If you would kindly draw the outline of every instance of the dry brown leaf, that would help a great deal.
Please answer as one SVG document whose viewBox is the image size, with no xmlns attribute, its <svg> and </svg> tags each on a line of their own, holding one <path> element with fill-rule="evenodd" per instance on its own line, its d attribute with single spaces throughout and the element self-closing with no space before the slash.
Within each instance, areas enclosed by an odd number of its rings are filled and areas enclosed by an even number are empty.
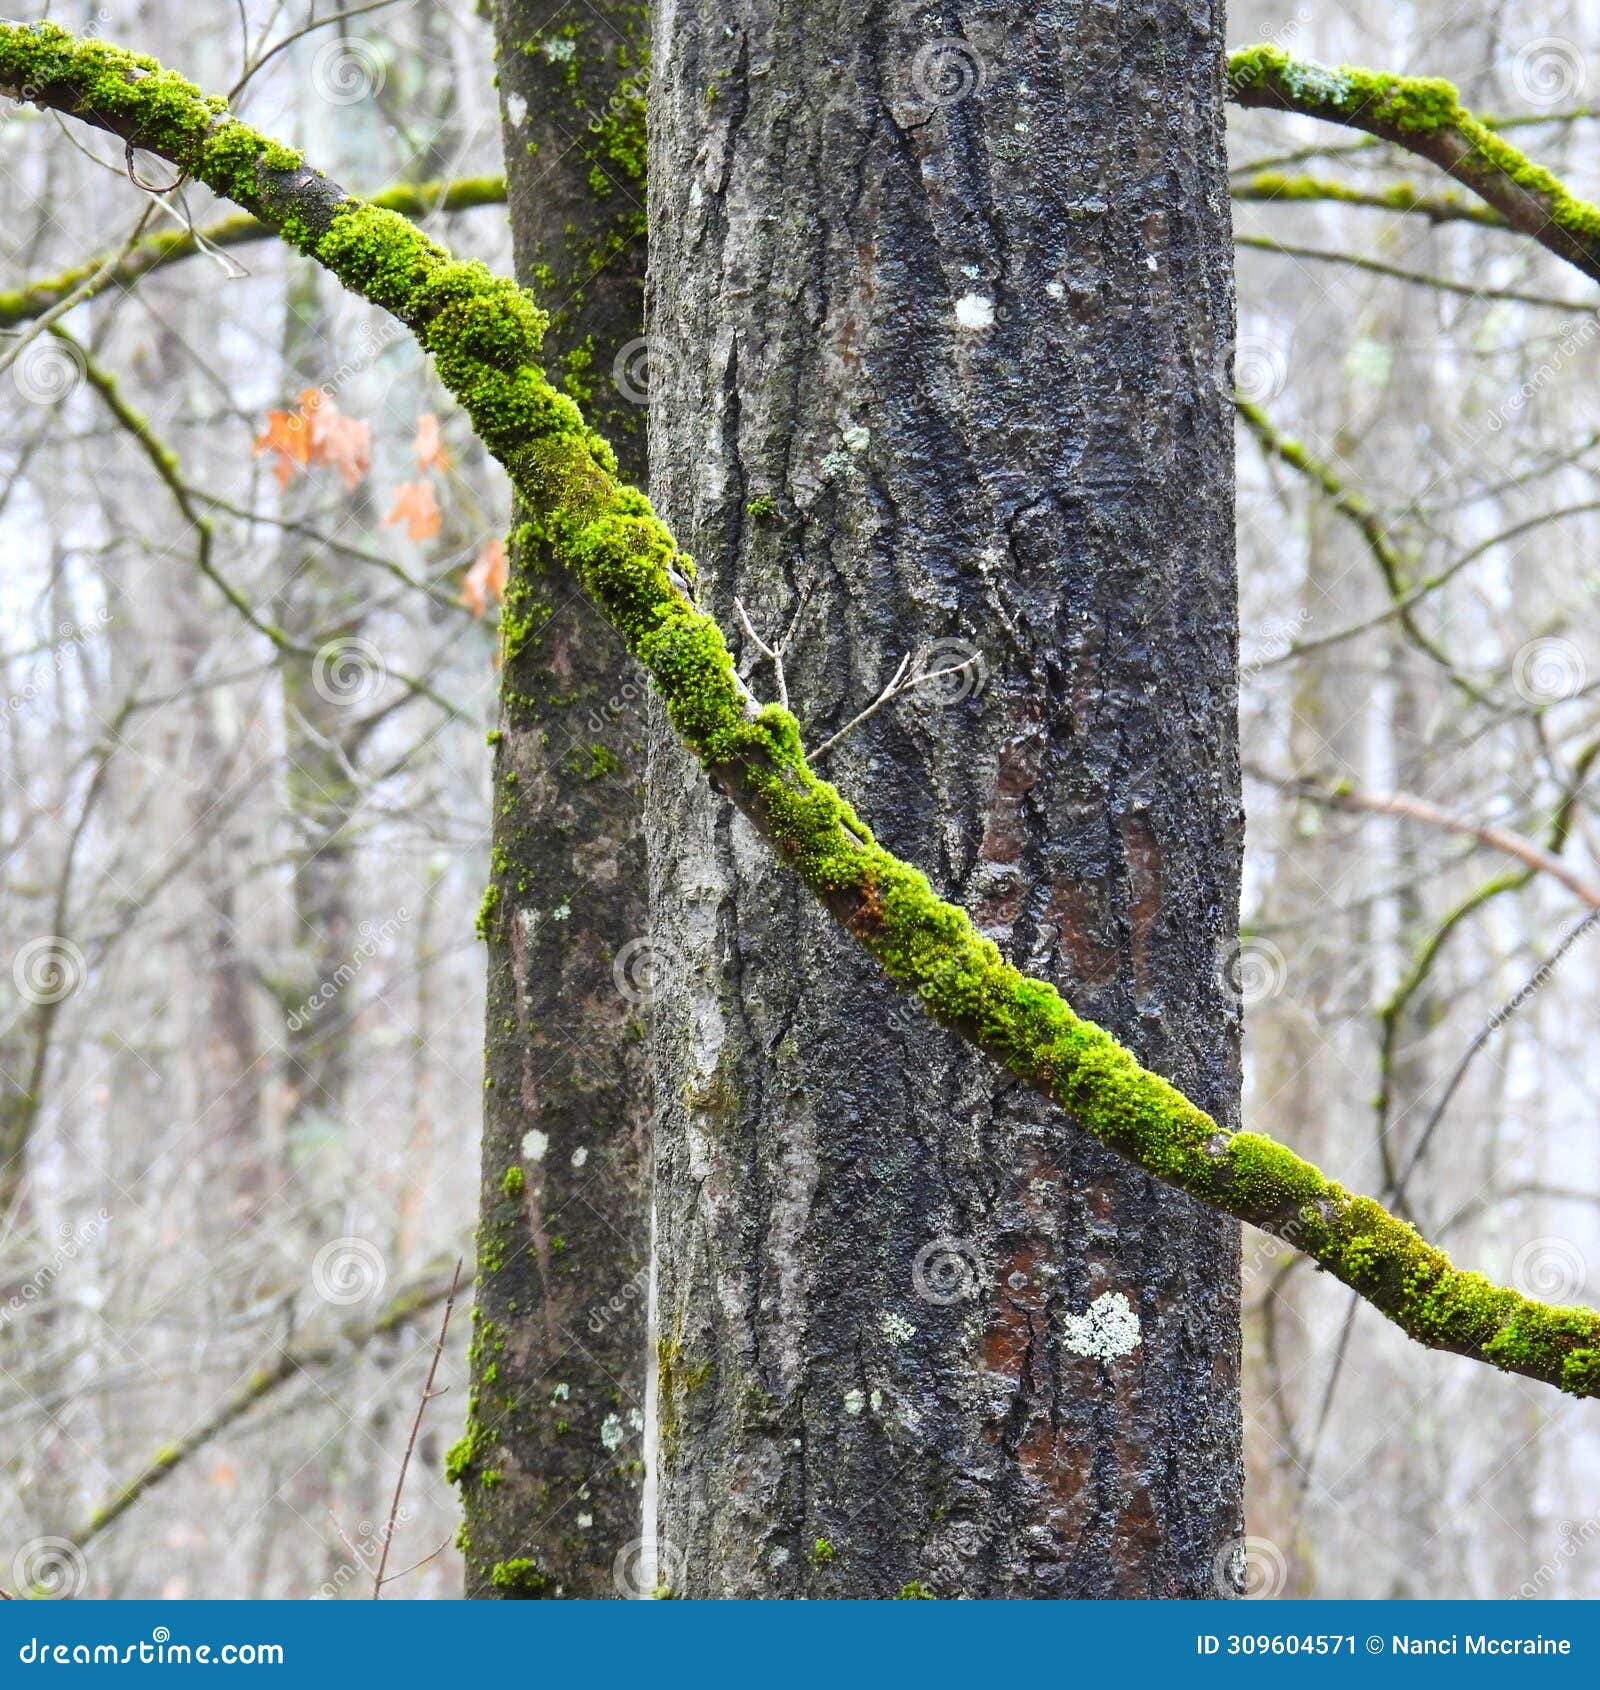
<svg viewBox="0 0 1600 1690">
<path fill-rule="evenodd" d="M 486 541 L 463 579 L 461 599 L 480 620 L 485 614 L 490 593 L 498 603 L 503 600 L 508 576 L 508 565 L 503 541 L 496 537 Z"/>
<path fill-rule="evenodd" d="M 387 526 L 402 521 L 406 522 L 408 539 L 418 541 L 434 537 L 440 531 L 442 517 L 431 483 L 424 479 L 400 485 L 395 490 L 395 504 L 385 521 Z"/>
<path fill-rule="evenodd" d="M 431 413 L 424 413 L 419 418 L 413 447 L 420 470 L 434 469 L 442 472 L 448 469 L 450 461 L 442 441 L 437 417 Z"/>
</svg>

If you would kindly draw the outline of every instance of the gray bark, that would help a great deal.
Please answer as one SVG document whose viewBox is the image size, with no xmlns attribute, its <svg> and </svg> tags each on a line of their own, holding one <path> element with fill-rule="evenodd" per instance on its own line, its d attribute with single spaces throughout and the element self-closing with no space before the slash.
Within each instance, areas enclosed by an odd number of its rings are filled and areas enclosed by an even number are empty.
<svg viewBox="0 0 1600 1690">
<path fill-rule="evenodd" d="M 471 1430 L 479 1448 L 462 1473 L 467 1594 L 486 1597 L 609 1597 L 619 1594 L 613 1565 L 631 1566 L 641 1527 L 648 1255 L 649 1081 L 642 1021 L 617 983 L 616 962 L 646 932 L 641 678 L 615 635 L 537 546 L 515 546 L 507 612 L 529 635 L 505 663 L 495 774 L 493 899 L 482 923 L 488 943 L 487 1060 Z M 546 0 L 499 0 L 494 9 L 510 213 L 518 274 L 551 314 L 546 361 L 613 439 L 626 472 L 642 478 L 641 409 L 608 379 L 616 355 L 642 327 L 643 191 L 642 120 L 640 8 L 606 1 L 577 11 Z"/>
<path fill-rule="evenodd" d="M 909 4 L 685 0 L 658 13 L 651 123 L 652 495 L 700 565 L 703 598 L 729 628 L 737 595 L 770 641 L 810 591 L 792 646 L 788 689 L 812 746 L 845 724 L 917 648 L 939 666 L 975 647 L 985 666 L 888 705 L 831 753 L 828 768 L 882 839 L 968 907 L 1020 967 L 1045 974 L 1224 1123 L 1237 1124 L 1240 1016 L 1229 976 L 1241 851 L 1232 516 L 1231 253 L 1221 138 L 1221 7 L 1203 0 L 1028 6 L 998 0 L 936 13 Z M 662 1578 L 681 1596 L 1205 1596 L 1226 1589 L 1241 1490 L 1237 1227 L 1131 1170 L 916 1013 L 786 877 L 662 734 L 652 741 L 650 819 L 656 993 Z M 1139 1321 L 1135 1348 L 1098 1357 L 1089 1307 L 1120 1292 Z"/>
</svg>

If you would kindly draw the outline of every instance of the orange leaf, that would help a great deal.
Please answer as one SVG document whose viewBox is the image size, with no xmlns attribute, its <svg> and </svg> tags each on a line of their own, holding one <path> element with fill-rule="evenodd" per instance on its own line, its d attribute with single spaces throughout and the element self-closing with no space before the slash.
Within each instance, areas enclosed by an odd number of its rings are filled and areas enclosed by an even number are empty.
<svg viewBox="0 0 1600 1690">
<path fill-rule="evenodd" d="M 371 429 L 366 422 L 343 416 L 329 404 L 318 408 L 309 416 L 312 441 L 311 461 L 328 463 L 338 470 L 348 491 L 353 490 L 366 474 L 371 462 Z"/>
<path fill-rule="evenodd" d="M 489 593 L 499 602 L 503 600 L 508 576 L 508 566 L 503 542 L 497 537 L 486 541 L 463 579 L 462 600 L 480 620 L 485 615 Z"/>
<path fill-rule="evenodd" d="M 435 469 L 442 472 L 449 468 L 449 459 L 441 438 L 437 417 L 431 413 L 424 413 L 419 418 L 413 447 L 420 470 Z"/>
<path fill-rule="evenodd" d="M 385 522 L 387 526 L 405 520 L 409 539 L 418 541 L 436 536 L 441 528 L 442 518 L 431 483 L 424 479 L 395 488 L 395 504 Z"/>
<path fill-rule="evenodd" d="M 286 486 L 296 473 L 307 465 L 310 459 L 311 439 L 306 420 L 301 413 L 272 410 L 268 414 L 266 431 L 254 441 L 253 453 L 271 452 L 277 455 L 274 471 L 281 486 Z"/>
<path fill-rule="evenodd" d="M 302 392 L 298 411 L 270 411 L 266 432 L 254 442 L 255 453 L 270 451 L 278 455 L 274 468 L 280 485 L 286 485 L 299 470 L 316 463 L 329 464 L 339 472 L 347 489 L 355 489 L 371 465 L 371 429 L 367 423 L 341 415 L 331 395 L 312 387 Z"/>
</svg>

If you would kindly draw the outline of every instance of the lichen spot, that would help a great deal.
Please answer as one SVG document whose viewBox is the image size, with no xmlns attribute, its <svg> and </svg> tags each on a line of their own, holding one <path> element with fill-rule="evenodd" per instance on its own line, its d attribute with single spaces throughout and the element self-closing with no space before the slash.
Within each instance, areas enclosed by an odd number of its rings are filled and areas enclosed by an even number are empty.
<svg viewBox="0 0 1600 1690">
<path fill-rule="evenodd" d="M 588 1147 L 581 1146 L 574 1150 L 571 1159 L 571 1164 L 574 1169 L 580 1169 L 585 1166 L 589 1155 Z"/>
<path fill-rule="evenodd" d="M 593 1525 L 593 1515 L 589 1513 L 579 1513 L 576 1517 L 577 1526 L 581 1529 L 590 1529 Z"/>
<path fill-rule="evenodd" d="M 843 444 L 850 452 L 858 454 L 866 450 L 870 442 L 870 431 L 862 426 L 855 426 L 844 431 L 842 438 Z"/>
<path fill-rule="evenodd" d="M 540 1129 L 535 1128 L 529 1130 L 524 1136 L 521 1142 L 521 1150 L 524 1159 L 535 1164 L 542 1163 L 548 1150 L 549 1142 L 548 1135 Z"/>
<path fill-rule="evenodd" d="M 851 1416 L 859 1416 L 865 1406 L 865 1397 L 862 1391 L 858 1389 L 853 1389 L 846 1393 L 843 1400 L 846 1413 Z"/>
<path fill-rule="evenodd" d="M 600 1430 L 600 1439 L 606 1450 L 614 1452 L 623 1442 L 625 1434 L 622 1420 L 615 1412 L 605 1417 Z"/>
<path fill-rule="evenodd" d="M 957 324 L 963 329 L 974 332 L 981 332 L 992 327 L 995 320 L 995 308 L 993 300 L 975 292 L 969 292 L 956 301 L 955 314 Z"/>
<path fill-rule="evenodd" d="M 881 1316 L 880 1326 L 885 1338 L 892 1344 L 902 1345 L 915 1335 L 917 1327 L 904 1316 L 894 1311 L 887 1311 Z"/>
<path fill-rule="evenodd" d="M 525 122 L 528 110 L 527 100 L 521 95 L 513 92 L 508 94 L 505 102 L 507 116 L 512 127 L 519 127 Z"/>
<path fill-rule="evenodd" d="M 1107 1292 L 1095 1299 L 1084 1314 L 1066 1316 L 1063 1337 L 1064 1347 L 1072 1353 L 1109 1361 L 1131 1353 L 1140 1343 L 1141 1329 L 1138 1315 L 1122 1292 Z"/>
<path fill-rule="evenodd" d="M 576 53 L 576 42 L 572 38 L 551 36 L 543 41 L 543 49 L 547 58 L 553 62 L 567 62 L 572 60 Z"/>
<path fill-rule="evenodd" d="M 1044 291 L 1049 298 L 1059 301 L 1064 300 L 1066 296 L 1065 285 L 1058 280 L 1052 280 L 1046 284 Z"/>
</svg>

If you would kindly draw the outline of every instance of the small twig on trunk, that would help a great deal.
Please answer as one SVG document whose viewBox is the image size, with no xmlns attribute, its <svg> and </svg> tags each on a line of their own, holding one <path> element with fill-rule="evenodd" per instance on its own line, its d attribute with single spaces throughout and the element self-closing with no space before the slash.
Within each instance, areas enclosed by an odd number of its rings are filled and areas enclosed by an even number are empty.
<svg viewBox="0 0 1600 1690">
<path fill-rule="evenodd" d="M 909 673 L 912 658 L 908 653 L 902 660 L 892 679 L 871 703 L 819 746 L 808 753 L 808 760 L 815 762 L 883 707 L 896 698 L 919 687 L 962 672 L 977 662 L 976 654 L 953 665 L 930 671 Z"/>
<path fill-rule="evenodd" d="M 446 1340 L 463 1264 L 458 1258 L 445 1304 L 438 1338 L 435 1345 L 428 1372 L 409 1434 L 384 1532 L 381 1555 L 374 1581 L 373 1600 L 379 1599 L 385 1581 L 385 1572 L 408 1469 L 416 1444 L 427 1405 L 435 1396 L 445 1394 L 434 1390 L 434 1383 Z"/>
</svg>

